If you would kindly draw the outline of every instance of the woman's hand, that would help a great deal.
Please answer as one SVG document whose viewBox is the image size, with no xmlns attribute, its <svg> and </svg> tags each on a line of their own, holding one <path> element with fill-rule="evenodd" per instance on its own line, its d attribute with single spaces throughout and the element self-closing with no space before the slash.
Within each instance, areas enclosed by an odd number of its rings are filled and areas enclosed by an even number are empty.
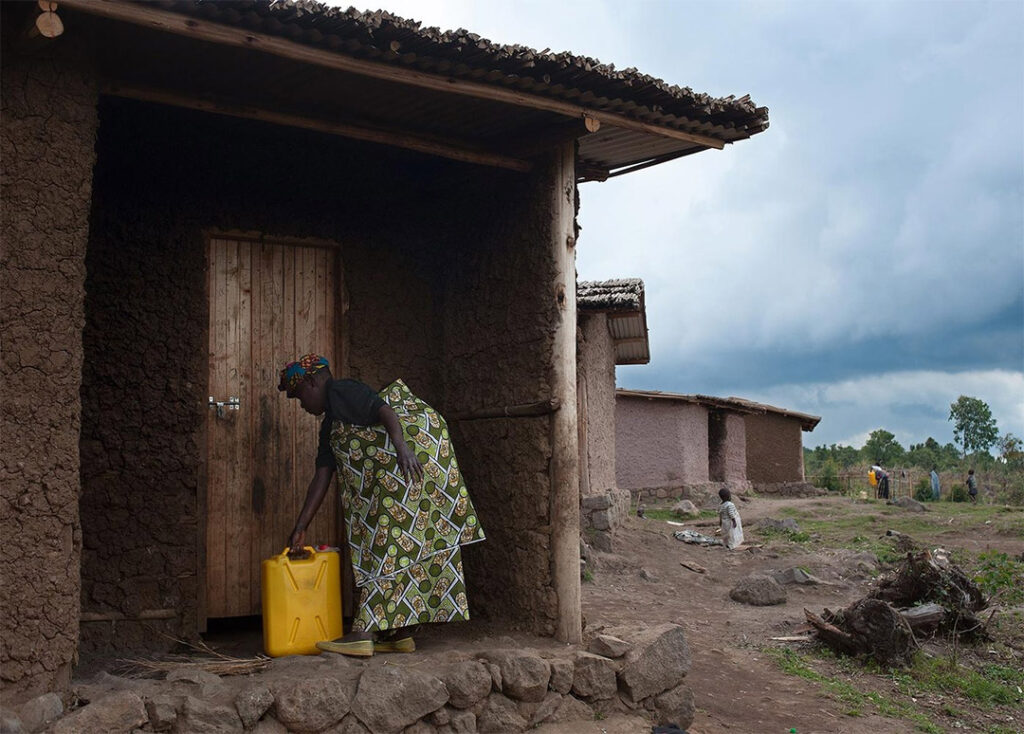
<svg viewBox="0 0 1024 734">
<path fill-rule="evenodd" d="M 411 483 L 422 481 L 423 477 L 423 470 L 414 453 L 403 441 L 397 448 L 397 459 L 399 467 L 407 483 Z"/>
<path fill-rule="evenodd" d="M 288 555 L 291 556 L 296 556 L 305 555 L 305 545 L 304 547 L 305 534 L 304 530 L 294 529 L 290 537 L 288 543 L 289 548 Z"/>
</svg>

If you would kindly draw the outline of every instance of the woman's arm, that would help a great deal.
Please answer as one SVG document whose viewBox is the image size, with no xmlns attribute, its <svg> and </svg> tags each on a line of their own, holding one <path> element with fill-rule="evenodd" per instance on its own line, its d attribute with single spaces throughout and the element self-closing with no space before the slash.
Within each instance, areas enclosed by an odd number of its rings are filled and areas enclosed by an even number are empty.
<svg viewBox="0 0 1024 734">
<path fill-rule="evenodd" d="M 385 428 L 396 450 L 399 467 L 407 482 L 421 481 L 423 477 L 423 470 L 413 452 L 405 441 L 401 426 L 397 416 L 391 407 L 385 404 L 379 410 L 379 421 Z"/>
<path fill-rule="evenodd" d="M 322 503 L 336 470 L 336 466 L 323 466 L 317 468 L 316 472 L 309 485 L 304 503 L 289 540 L 290 553 L 302 553 L 306 529 Z"/>
</svg>

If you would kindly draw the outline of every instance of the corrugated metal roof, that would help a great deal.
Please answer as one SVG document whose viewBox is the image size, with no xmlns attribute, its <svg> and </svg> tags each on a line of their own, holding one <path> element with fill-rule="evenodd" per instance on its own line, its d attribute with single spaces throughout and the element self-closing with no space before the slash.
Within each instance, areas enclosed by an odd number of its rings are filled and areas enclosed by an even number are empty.
<svg viewBox="0 0 1024 734">
<path fill-rule="evenodd" d="M 701 405 L 714 409 L 727 410 L 743 414 L 775 414 L 794 419 L 800 422 L 803 431 L 812 431 L 820 421 L 821 417 L 790 410 L 735 397 L 723 398 L 697 394 L 681 394 L 659 391 L 652 391 L 630 390 L 618 388 L 616 392 L 617 397 L 632 398 L 659 399 Z"/>
</svg>

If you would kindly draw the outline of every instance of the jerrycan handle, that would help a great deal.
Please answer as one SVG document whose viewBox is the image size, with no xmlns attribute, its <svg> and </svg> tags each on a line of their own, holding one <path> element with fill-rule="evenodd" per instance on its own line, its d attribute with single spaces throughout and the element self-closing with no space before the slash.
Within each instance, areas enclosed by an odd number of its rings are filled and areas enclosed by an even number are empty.
<svg viewBox="0 0 1024 734">
<path fill-rule="evenodd" d="M 290 547 L 285 547 L 282 552 L 282 555 L 285 555 L 288 561 L 303 561 L 308 560 L 316 554 L 315 549 L 311 546 L 304 546 L 301 552 L 295 553 L 292 552 Z"/>
</svg>

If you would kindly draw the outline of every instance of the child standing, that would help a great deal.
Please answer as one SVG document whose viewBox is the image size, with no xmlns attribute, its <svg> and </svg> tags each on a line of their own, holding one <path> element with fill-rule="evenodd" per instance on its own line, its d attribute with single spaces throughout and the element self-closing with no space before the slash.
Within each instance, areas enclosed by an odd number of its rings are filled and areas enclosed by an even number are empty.
<svg viewBox="0 0 1024 734">
<path fill-rule="evenodd" d="M 734 549 L 743 543 L 744 539 L 741 518 L 735 505 L 731 500 L 731 492 L 724 488 L 719 491 L 719 496 L 722 502 L 718 509 L 721 525 L 722 540 L 727 549 Z"/>
</svg>

